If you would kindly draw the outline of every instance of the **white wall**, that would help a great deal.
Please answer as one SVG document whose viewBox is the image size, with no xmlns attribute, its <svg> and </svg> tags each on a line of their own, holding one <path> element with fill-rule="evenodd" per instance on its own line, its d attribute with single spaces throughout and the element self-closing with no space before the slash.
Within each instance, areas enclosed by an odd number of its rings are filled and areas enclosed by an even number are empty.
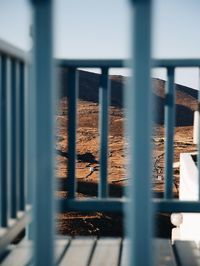
<svg viewBox="0 0 200 266">
<path fill-rule="evenodd" d="M 193 160 L 192 159 L 191 154 L 187 153 L 185 153 L 180 155 L 180 177 L 179 198 L 181 200 L 186 200 L 190 201 L 197 200 L 198 198 L 198 171 L 196 166 Z M 181 225 L 180 226 L 180 239 L 183 240 L 192 240 L 197 242 L 197 244 L 199 243 L 200 239 L 200 214 L 192 213 L 183 213 L 183 221 Z"/>
</svg>

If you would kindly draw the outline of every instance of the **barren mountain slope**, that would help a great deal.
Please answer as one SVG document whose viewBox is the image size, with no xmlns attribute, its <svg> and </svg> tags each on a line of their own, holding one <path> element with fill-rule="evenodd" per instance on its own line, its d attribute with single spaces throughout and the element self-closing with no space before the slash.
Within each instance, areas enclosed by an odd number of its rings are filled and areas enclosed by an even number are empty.
<svg viewBox="0 0 200 266">
<path fill-rule="evenodd" d="M 77 197 L 93 197 L 97 195 L 97 185 L 99 177 L 99 134 L 98 129 L 99 109 L 98 100 L 99 74 L 96 74 L 84 71 L 79 71 L 79 84 L 77 122 L 77 152 L 76 175 L 78 182 Z M 110 194 L 114 196 L 118 196 L 122 195 L 122 188 L 127 184 L 127 180 L 125 170 L 127 163 L 124 156 L 124 146 L 125 142 L 124 135 L 124 114 L 122 93 L 124 89 L 125 78 L 121 76 L 111 76 L 111 104 L 109 108 L 109 152 L 108 156 L 109 160 L 108 177 L 110 188 Z M 68 214 L 60 214 L 58 218 L 58 231 L 63 234 L 68 234 L 121 235 L 122 233 L 122 217 L 99 213 L 81 214 L 70 213 Z M 193 111 L 197 109 L 197 92 L 184 86 L 176 85 L 176 118 L 175 139 L 174 143 L 175 151 L 174 161 L 177 162 L 179 159 L 180 152 L 193 151 L 197 148 L 192 143 L 192 133 Z M 164 116 L 164 102 L 165 104 L 164 92 L 165 82 L 162 80 L 154 79 L 154 114 L 155 124 L 153 137 L 154 147 L 153 155 L 154 159 L 153 172 L 152 187 L 155 192 L 163 192 L 164 162 L 164 130 L 163 126 Z M 67 70 L 60 70 L 60 96 L 58 100 L 57 117 L 57 142 L 56 146 L 57 154 L 57 175 L 60 181 L 60 192 L 57 194 L 61 197 L 67 197 L 67 186 L 65 183 L 67 175 L 67 161 L 68 157 L 67 150 L 67 97 L 68 93 L 67 89 Z M 159 215 L 157 219 L 157 235 L 169 237 L 171 226 L 168 215 Z M 178 192 L 179 178 L 179 169 L 174 169 L 175 182 L 174 185 L 174 192 Z M 89 167 L 93 167 L 93 173 Z M 158 176 L 160 180 L 156 180 Z"/>
<path fill-rule="evenodd" d="M 92 165 L 95 169 L 94 173 L 88 177 L 88 181 L 91 178 L 97 181 L 99 172 L 99 138 L 98 127 L 99 107 L 98 102 L 99 74 L 92 73 L 84 71 L 79 71 L 78 113 L 77 114 L 78 123 L 77 132 L 77 178 L 85 178 L 89 173 L 89 167 Z M 109 138 L 109 181 L 116 181 L 125 177 L 124 167 L 125 169 L 124 152 L 124 127 L 123 100 L 122 96 L 125 82 L 125 78 L 121 76 L 111 76 L 111 104 L 109 110 L 109 115 L 110 119 L 109 124 L 110 129 Z M 179 137 L 183 131 L 188 143 L 187 149 L 194 149 L 193 145 L 190 145 L 192 141 L 192 135 L 193 111 L 197 109 L 197 91 L 180 85 L 176 85 L 176 133 L 175 140 L 180 141 Z M 62 177 L 66 177 L 66 168 L 67 156 L 63 156 L 67 151 L 67 70 L 61 70 L 61 78 L 60 95 L 57 120 L 58 124 L 58 134 L 57 149 L 59 154 L 58 159 L 58 176 Z M 163 124 L 164 118 L 164 106 L 165 102 L 164 93 L 165 81 L 157 79 L 153 79 L 154 91 L 154 115 L 156 124 L 154 136 L 155 146 L 155 157 L 162 157 L 160 153 L 163 152 L 164 136 Z M 175 143 L 175 147 L 180 151 L 180 146 Z M 179 154 L 175 154 L 177 161 Z"/>
</svg>

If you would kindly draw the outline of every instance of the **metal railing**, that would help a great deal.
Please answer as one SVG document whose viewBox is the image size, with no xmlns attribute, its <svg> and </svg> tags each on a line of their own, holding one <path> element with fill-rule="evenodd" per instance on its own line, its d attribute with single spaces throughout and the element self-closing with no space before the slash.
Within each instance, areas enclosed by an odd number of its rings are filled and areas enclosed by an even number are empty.
<svg viewBox="0 0 200 266">
<path fill-rule="evenodd" d="M 26 126 L 25 105 L 27 89 L 27 77 L 28 57 L 26 53 L 2 40 L 0 40 L 0 121 L 0 166 L 0 222 L 1 229 L 0 242 L 0 253 L 2 253 L 8 244 L 12 242 L 19 233 L 23 230 L 30 219 L 29 210 L 26 199 L 26 168 L 25 164 L 26 154 Z"/>
<path fill-rule="evenodd" d="M 155 208 L 157 211 L 170 212 L 200 212 L 200 201 L 182 201 L 173 198 L 173 178 L 174 144 L 174 138 L 175 116 L 175 94 L 176 94 L 174 81 L 175 77 L 175 72 L 176 68 L 191 68 L 195 67 L 200 68 L 200 59 L 166 59 L 164 60 L 154 60 L 153 65 L 154 67 L 165 68 L 167 71 L 167 79 L 165 93 L 165 188 L 164 199 L 154 199 Z M 198 107 L 199 105 L 199 91 L 198 93 Z M 200 174 L 199 179 L 200 181 Z M 199 155 L 198 158 L 199 161 Z"/>
<path fill-rule="evenodd" d="M 68 143 L 68 164 L 67 185 L 68 195 L 67 199 L 59 200 L 59 207 L 61 211 L 66 211 L 80 210 L 84 211 L 91 210 L 96 211 L 101 210 L 122 211 L 122 207 L 123 199 L 109 199 L 108 192 L 108 143 L 109 127 L 108 129 L 109 114 L 108 110 L 110 103 L 110 91 L 109 68 L 123 68 L 123 60 L 57 60 L 56 65 L 63 68 L 63 67 L 68 69 L 68 78 L 66 87 L 68 91 L 68 115 L 67 119 L 68 123 L 67 129 Z M 98 190 L 98 199 L 89 199 L 81 200 L 76 197 L 76 144 L 77 140 L 76 129 L 77 111 L 76 107 L 78 83 L 78 67 L 91 68 L 97 68 L 101 69 L 99 92 L 99 123 L 100 145 L 99 149 L 100 155 L 100 170 Z"/>
<path fill-rule="evenodd" d="M 131 255 L 130 265 L 152 265 L 151 244 L 151 226 L 153 213 L 152 209 L 165 212 L 200 212 L 200 201 L 186 202 L 173 199 L 172 187 L 173 183 L 173 173 L 172 169 L 173 157 L 174 113 L 174 71 L 176 67 L 200 67 L 200 60 L 150 60 L 150 40 L 151 0 L 133 1 L 134 14 L 134 41 L 132 59 L 128 64 L 132 71 L 132 77 L 125 95 L 128 121 L 126 131 L 129 144 L 129 166 L 130 187 L 128 193 L 129 198 L 116 199 L 108 197 L 107 166 L 108 142 L 108 117 L 109 95 L 109 68 L 123 67 L 123 60 L 56 60 L 57 65 L 68 68 L 68 135 L 69 139 L 68 143 L 68 199 L 56 200 L 60 211 L 122 211 L 127 208 L 127 228 L 131 242 L 130 257 Z M 25 166 L 31 169 L 29 178 L 32 185 L 33 181 L 34 227 L 33 235 L 34 245 L 34 265 L 53 265 L 54 237 L 53 224 L 54 204 L 53 200 L 54 156 L 54 91 L 52 76 L 53 59 L 52 52 L 52 1 L 39 1 L 33 0 L 34 20 L 34 42 L 32 78 L 31 86 L 27 100 L 25 96 L 26 91 L 25 70 L 27 63 L 27 55 L 21 51 L 1 41 L 0 45 L 1 97 L 1 115 L 0 119 L 1 127 L 0 141 L 1 155 L 1 174 L 0 178 L 1 188 L 0 194 L 1 200 L 1 212 L 0 219 L 1 227 L 7 228 L 7 235 L 0 236 L 0 252 L 4 249 L 25 226 L 27 221 L 26 215 L 19 219 L 17 215 L 18 211 L 25 211 L 26 200 L 25 187 Z M 76 106 L 77 90 L 76 69 L 82 67 L 96 67 L 102 69 L 99 94 L 100 104 L 100 178 L 98 198 L 82 200 L 76 198 L 76 174 L 75 170 L 76 158 Z M 150 111 L 152 107 L 150 79 L 150 70 L 152 66 L 167 68 L 168 77 L 166 89 L 166 99 L 165 118 L 166 124 L 165 199 L 151 199 L 151 123 Z M 25 131 L 26 123 L 25 114 L 27 102 L 29 106 L 31 129 L 28 138 L 28 159 L 32 158 L 27 162 L 25 156 Z M 9 218 L 16 219 L 16 227 L 9 228 Z"/>
<path fill-rule="evenodd" d="M 96 200 L 90 200 L 91 210 L 93 205 L 94 210 L 98 210 L 100 203 L 96 204 L 97 200 L 104 198 L 107 198 L 107 173 L 108 135 L 108 113 L 110 86 L 108 76 L 108 72 L 110 68 L 122 68 L 131 64 L 127 61 L 119 60 L 58 60 L 55 64 L 61 67 L 66 67 L 68 70 L 68 90 L 68 132 L 67 134 L 69 138 L 68 142 L 69 144 L 68 151 L 69 155 L 68 166 L 68 191 L 69 195 L 67 201 L 68 208 L 73 210 L 74 203 L 76 206 L 77 200 L 75 196 L 76 190 L 76 172 L 75 174 L 76 165 L 76 110 L 77 89 L 78 84 L 76 76 L 79 68 L 100 68 L 101 70 L 99 93 L 99 105 L 100 125 L 99 129 L 100 137 L 100 168 L 99 191 L 99 198 Z M 165 198 L 168 199 L 172 198 L 173 176 L 173 151 L 174 129 L 175 105 L 174 75 L 175 67 L 187 67 L 195 65 L 196 66 L 199 62 L 196 60 L 191 60 L 152 60 L 152 66 L 159 68 L 166 68 L 168 72 L 165 93 L 165 117 L 166 133 L 165 140 L 166 138 L 165 149 Z M 115 206 L 117 206 L 118 201 L 119 210 L 121 210 L 121 199 L 116 200 Z M 110 201 L 110 209 L 112 209 L 113 202 Z M 88 199 L 86 203 L 82 203 L 82 205 L 87 204 L 88 207 Z M 138 118 L 138 125 L 140 122 L 140 118 Z M 101 204 L 105 204 L 103 200 Z M 77 211 L 77 206 L 74 207 Z M 70 199 L 71 203 L 68 203 Z"/>
</svg>

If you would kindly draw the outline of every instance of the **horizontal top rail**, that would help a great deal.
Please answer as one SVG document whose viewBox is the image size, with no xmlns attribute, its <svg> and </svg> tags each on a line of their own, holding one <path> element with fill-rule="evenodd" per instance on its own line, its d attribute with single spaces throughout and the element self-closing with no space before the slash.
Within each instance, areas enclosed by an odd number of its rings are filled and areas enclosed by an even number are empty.
<svg viewBox="0 0 200 266">
<path fill-rule="evenodd" d="M 27 64 L 29 60 L 28 52 L 26 52 L 21 49 L 20 49 L 13 45 L 1 39 L 0 40 L 0 54 L 4 54 L 12 58 L 14 58 L 24 62 L 27 62 Z"/>
<path fill-rule="evenodd" d="M 63 67 L 71 67 L 75 68 L 79 67 L 92 68 L 105 68 L 103 67 L 112 68 L 119 68 L 126 67 L 128 68 L 130 64 L 128 59 L 77 59 L 55 59 L 56 61 L 56 65 Z M 175 67 L 200 67 L 200 59 L 192 59 L 186 58 L 188 59 L 152 59 L 152 67 L 164 68 Z"/>
<path fill-rule="evenodd" d="M 200 59 L 196 59 L 189 58 L 185 59 L 153 59 L 152 64 L 153 67 L 161 67 L 165 68 L 174 67 L 200 67 Z"/>
<path fill-rule="evenodd" d="M 56 65 L 63 67 L 71 67 L 78 68 L 76 67 L 101 68 L 116 68 L 129 67 L 130 63 L 129 59 L 55 59 Z M 200 67 L 200 59 L 194 59 L 190 58 L 184 59 L 176 58 L 178 59 L 152 59 L 152 67 L 161 67 L 165 68 L 174 67 Z M 5 55 L 12 57 L 10 58 L 15 58 L 25 62 L 29 62 L 29 53 L 28 53 L 4 40 L 0 39 L 0 54 L 7 54 Z"/>
<path fill-rule="evenodd" d="M 60 58 L 62 59 L 55 59 L 56 63 L 56 65 L 63 67 L 71 67 L 78 68 L 76 67 L 101 68 L 105 68 L 103 67 L 112 68 L 116 68 L 129 67 L 130 63 L 129 59 L 74 59 L 64 59 Z M 174 67 L 200 67 L 200 59 L 196 59 L 192 58 L 182 59 L 178 58 L 176 59 L 152 59 L 152 67 L 161 67 L 165 68 Z M 4 40 L 0 39 L 0 54 L 5 54 L 10 57 L 18 59 L 22 61 L 27 62 L 29 61 L 29 53 L 28 53 Z"/>
<path fill-rule="evenodd" d="M 86 212 L 90 211 L 115 212 L 122 212 L 125 205 L 130 206 L 130 198 L 124 197 L 122 198 L 112 198 L 100 199 L 96 198 L 84 199 L 57 199 L 56 201 L 58 208 L 60 212 L 79 211 L 86 211 Z M 184 212 L 185 213 L 200 213 L 200 201 L 188 201 L 176 199 L 153 198 L 152 201 L 153 207 L 156 212 L 161 212 L 170 213 L 175 212 L 180 213 Z"/>
<path fill-rule="evenodd" d="M 67 67 L 72 67 L 77 68 L 77 67 L 102 68 L 106 67 L 107 68 L 118 68 L 125 67 L 125 61 L 121 59 L 56 59 L 56 63 L 58 66 Z"/>
</svg>

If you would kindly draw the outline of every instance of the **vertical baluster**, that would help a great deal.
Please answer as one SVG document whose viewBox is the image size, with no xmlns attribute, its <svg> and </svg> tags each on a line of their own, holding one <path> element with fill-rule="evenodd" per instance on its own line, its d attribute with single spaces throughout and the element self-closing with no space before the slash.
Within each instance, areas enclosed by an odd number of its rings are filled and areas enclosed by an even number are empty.
<svg viewBox="0 0 200 266">
<path fill-rule="evenodd" d="M 129 86 L 126 91 L 127 116 L 127 120 L 126 124 L 128 133 L 128 152 L 130 157 L 128 158 L 130 183 L 128 190 L 131 203 L 127 211 L 128 220 L 127 225 L 128 235 L 131 239 L 130 256 L 130 265 L 152 265 L 152 256 L 151 237 L 152 212 L 150 186 L 152 177 L 151 172 L 151 113 L 152 109 L 151 104 L 151 96 L 152 92 L 150 84 L 150 64 L 151 14 L 151 0 L 143 0 L 141 1 L 132 1 L 133 3 L 132 15 L 134 30 L 132 35 L 133 43 L 133 52 L 131 64 L 132 68 L 132 77 Z"/>
<path fill-rule="evenodd" d="M 28 162 L 27 169 L 27 203 L 33 205 L 34 203 L 35 187 L 37 186 L 35 185 L 36 179 L 36 164 L 35 160 L 36 156 L 36 120 L 35 116 L 37 115 L 35 114 L 36 100 L 35 88 L 34 81 L 35 83 L 34 76 L 34 70 L 33 63 L 31 63 L 28 68 L 28 83 L 27 102 L 28 100 L 27 109 L 28 112 L 27 117 L 27 128 L 28 126 L 27 133 L 27 143 L 28 147 L 27 148 L 28 152 L 27 157 L 28 155 L 27 162 Z M 28 227 L 26 232 L 27 234 L 27 238 L 32 240 L 34 236 L 34 230 L 33 221 Z"/>
<path fill-rule="evenodd" d="M 1 194 L 0 192 L 1 198 L 1 224 L 2 228 L 7 226 L 8 212 L 8 205 L 7 196 L 8 198 L 7 192 L 8 188 L 7 179 L 7 117 L 6 113 L 7 109 L 7 59 L 3 54 L 1 57 L 1 88 L 0 86 L 1 94 L 1 112 L 0 116 L 1 130 L 0 138 L 1 156 L 1 170 L 0 174 L 1 174 L 0 179 L 1 185 L 0 183 Z"/>
<path fill-rule="evenodd" d="M 26 209 L 26 204 L 28 204 L 28 159 L 28 128 L 29 110 L 29 100 L 28 96 L 29 84 L 29 66 L 27 62 L 24 62 L 24 103 L 24 113 L 23 117 L 24 121 L 23 123 L 24 137 L 24 169 L 23 167 L 24 173 L 24 209 Z"/>
<path fill-rule="evenodd" d="M 99 96 L 99 102 L 100 106 L 99 113 L 100 119 L 99 117 L 100 143 L 100 173 L 99 192 L 99 197 L 103 197 L 103 198 L 108 196 L 108 191 L 107 176 L 108 170 L 107 172 L 108 164 L 108 133 L 109 135 L 108 128 L 108 124 L 109 116 L 108 112 L 109 102 L 109 83 L 108 68 L 103 68 L 102 71 L 100 83 Z"/>
<path fill-rule="evenodd" d="M 7 177 L 8 195 L 7 199 L 8 203 L 8 217 L 10 217 L 11 213 L 12 203 L 10 194 L 11 192 L 11 178 L 12 158 L 12 154 L 11 137 L 12 133 L 11 131 L 12 127 L 11 122 L 12 124 L 12 117 L 11 110 L 12 112 L 11 101 L 11 60 L 8 56 L 7 59 L 7 73 L 6 77 L 7 81 L 6 92 L 6 116 L 7 136 L 6 146 L 7 152 L 7 160 L 6 164 L 7 170 L 7 174 L 6 179 Z"/>
<path fill-rule="evenodd" d="M 1 139 L 2 135 L 1 131 L 2 125 L 2 108 L 1 106 L 0 108 L 0 126 L 1 124 L 0 131 L 0 227 L 2 224 L 2 169 L 1 165 L 2 155 L 1 149 L 2 151 L 1 143 Z M 2 76 L 3 73 L 2 68 L 2 56 L 0 53 L 0 102 L 2 107 L 2 105 Z"/>
<path fill-rule="evenodd" d="M 72 199 L 75 198 L 76 188 L 76 112 L 77 84 L 76 73 L 76 69 L 72 68 L 69 68 L 68 73 L 68 178 L 68 198 Z"/>
<path fill-rule="evenodd" d="M 165 198 L 168 199 L 172 198 L 173 194 L 173 166 L 174 150 L 173 146 L 174 142 L 174 136 L 175 114 L 175 108 L 174 104 L 175 102 L 174 81 L 174 68 L 168 68 L 167 71 L 166 93 L 165 115 L 165 168 Z"/>
<path fill-rule="evenodd" d="M 25 164 L 24 166 L 25 159 L 24 154 L 25 150 L 24 139 L 24 130 L 25 132 L 24 123 L 24 97 L 25 82 L 24 67 L 24 63 L 20 61 L 19 68 L 19 77 L 18 106 L 18 124 L 19 122 L 18 129 L 19 134 L 18 138 L 19 144 L 18 148 L 19 164 L 19 210 L 24 210 L 25 208 L 25 187 L 24 170 Z"/>
<path fill-rule="evenodd" d="M 17 130 L 16 123 L 16 112 L 17 114 L 16 105 L 16 94 L 18 83 L 17 63 L 15 59 L 12 59 L 11 64 L 11 107 L 11 119 L 10 123 L 11 135 L 11 182 L 11 195 L 10 193 L 11 201 L 11 218 L 16 218 L 17 212 L 17 185 L 17 163 L 16 165 L 17 157 L 17 151 L 16 153 L 17 144 L 16 146 L 17 141 L 16 134 Z"/>
<path fill-rule="evenodd" d="M 54 208 L 53 199 L 54 158 L 54 126 L 53 128 L 54 120 L 54 92 L 52 78 L 53 80 L 53 73 L 52 68 L 53 64 L 52 59 L 52 1 L 50 0 L 41 1 L 37 0 L 32 0 L 34 7 L 34 70 L 35 78 L 34 87 L 36 98 L 35 104 L 36 122 L 36 173 L 34 205 L 34 249 L 35 253 L 34 261 L 35 265 L 40 266 L 48 265 L 49 266 L 53 265 L 54 256 L 53 237 L 53 212 Z"/>
<path fill-rule="evenodd" d="M 199 119 L 198 128 L 197 133 L 198 131 L 198 138 L 197 136 L 198 142 L 198 186 L 199 184 L 198 191 L 198 199 L 200 202 L 200 68 L 198 68 L 198 75 L 199 73 L 198 80 L 198 107 Z"/>
</svg>

